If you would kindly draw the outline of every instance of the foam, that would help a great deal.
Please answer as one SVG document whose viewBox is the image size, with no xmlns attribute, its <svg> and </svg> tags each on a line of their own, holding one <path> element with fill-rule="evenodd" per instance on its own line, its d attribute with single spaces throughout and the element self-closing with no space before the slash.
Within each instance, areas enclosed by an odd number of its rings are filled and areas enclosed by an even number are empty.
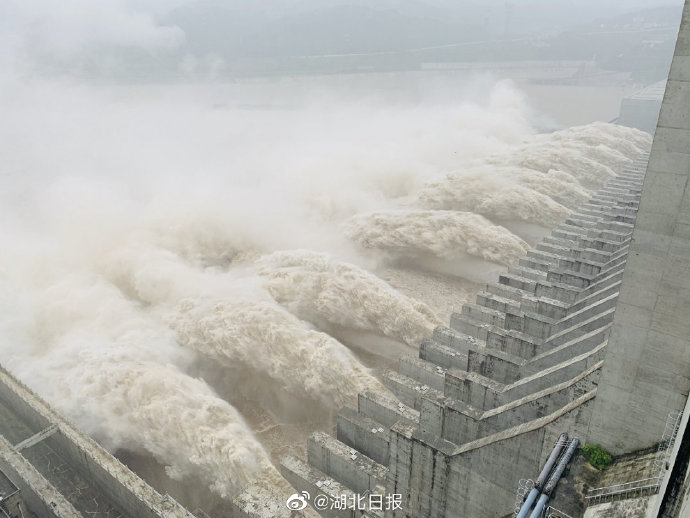
<svg viewBox="0 0 690 518">
<path fill-rule="evenodd" d="M 265 278 L 266 288 L 276 300 L 301 318 L 315 322 L 323 321 L 360 330 L 374 331 L 406 343 L 416 348 L 425 339 L 429 338 L 434 328 L 442 323 L 426 305 L 399 292 L 373 274 L 353 264 L 336 260 L 328 254 L 302 250 L 278 252 L 262 257 L 257 263 L 259 273 Z"/>
<path fill-rule="evenodd" d="M 330 408 L 356 404 L 357 393 L 367 390 L 385 390 L 381 384 L 363 367 L 346 347 L 327 334 L 310 329 L 307 325 L 286 311 L 269 303 L 248 301 L 240 302 L 205 300 L 186 300 L 177 306 L 175 314 L 170 317 L 170 325 L 176 332 L 178 341 L 183 345 L 235 368 L 250 368 L 265 380 L 261 383 L 270 383 L 275 393 L 286 392 L 298 400 L 305 398 L 319 401 Z"/>
<path fill-rule="evenodd" d="M 528 248 L 527 243 L 504 228 L 493 224 L 482 216 L 466 212 L 419 210 L 393 210 L 362 214 L 349 219 L 342 225 L 346 235 L 364 249 L 377 249 L 404 256 L 424 253 L 448 260 L 457 259 L 466 254 L 478 257 L 490 262 L 507 265 L 512 263 L 525 254 Z"/>
</svg>

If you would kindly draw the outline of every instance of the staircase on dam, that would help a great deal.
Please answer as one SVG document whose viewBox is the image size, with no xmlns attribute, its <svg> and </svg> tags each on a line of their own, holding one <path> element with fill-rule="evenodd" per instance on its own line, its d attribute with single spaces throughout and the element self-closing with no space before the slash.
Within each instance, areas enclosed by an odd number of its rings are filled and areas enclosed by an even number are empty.
<svg viewBox="0 0 690 518">
<path fill-rule="evenodd" d="M 343 409 L 338 416 L 335 437 L 318 431 L 308 440 L 307 461 L 293 457 L 284 457 L 280 471 L 297 489 L 327 498 L 331 505 L 322 505 L 322 516 L 449 517 L 487 518 L 507 515 L 513 508 L 518 479 L 528 474 L 536 474 L 561 432 L 586 439 L 599 379 L 638 206 L 648 156 L 642 156 L 609 183 L 509 270 L 451 317 L 449 327 L 437 327 L 431 339 L 420 345 L 419 356 L 400 359 L 398 370 L 385 373 L 384 382 L 391 393 L 366 392 L 359 395 L 357 409 Z M 401 505 L 377 505 L 381 500 L 391 502 L 397 497 Z M 344 501 L 356 502 L 359 495 L 362 505 L 341 506 Z M 369 495 L 382 495 L 374 499 L 360 498 Z"/>
</svg>

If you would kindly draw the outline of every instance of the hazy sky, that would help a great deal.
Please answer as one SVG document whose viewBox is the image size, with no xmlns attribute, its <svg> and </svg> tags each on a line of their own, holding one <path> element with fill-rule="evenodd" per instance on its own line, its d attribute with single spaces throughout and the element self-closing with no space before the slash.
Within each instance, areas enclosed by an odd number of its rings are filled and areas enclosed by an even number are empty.
<svg viewBox="0 0 690 518">
<path fill-rule="evenodd" d="M 258 2 L 251 0 L 105 0 L 95 3 L 90 0 L 25 0 L 0 3 L 0 60 L 3 68 L 46 72 L 77 63 L 81 70 L 115 68 L 121 63 L 141 58 L 142 51 L 149 57 L 164 55 L 176 63 L 191 56 L 205 60 L 274 55 L 291 55 L 407 49 L 441 44 L 543 32 L 552 29 L 556 32 L 597 19 L 657 6 L 681 6 L 682 0 L 508 0 L 460 1 L 456 0 L 265 0 Z"/>
</svg>

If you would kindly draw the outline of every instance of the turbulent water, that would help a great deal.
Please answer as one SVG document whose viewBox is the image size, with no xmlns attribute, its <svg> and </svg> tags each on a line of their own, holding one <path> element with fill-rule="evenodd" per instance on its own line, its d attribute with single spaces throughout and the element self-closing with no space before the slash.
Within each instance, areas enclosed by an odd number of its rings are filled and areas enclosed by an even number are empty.
<svg viewBox="0 0 690 518">
<path fill-rule="evenodd" d="M 522 96 L 508 85 L 499 84 L 484 98 L 448 105 L 391 106 L 327 101 L 290 110 L 217 109 L 204 103 L 204 96 L 170 93 L 168 97 L 58 85 L 13 84 L 1 102 L 0 144 L 6 176 L 0 232 L 0 362 L 113 452 L 123 448 L 148 455 L 166 467 L 167 476 L 212 489 L 225 499 L 237 494 L 247 483 L 279 478 L 271 459 L 282 445 L 260 441 L 234 401 L 241 396 L 275 411 L 268 400 L 278 395 L 327 408 L 355 403 L 357 391 L 382 388 L 365 344 L 343 330 L 395 342 L 412 351 L 442 321 L 409 284 L 404 295 L 376 274 L 383 272 L 427 269 L 438 283 L 451 264 L 462 278 L 464 263 L 489 270 L 511 264 L 527 251 L 528 228 L 550 229 L 651 144 L 648 134 L 602 123 L 536 136 L 529 126 Z M 223 391 L 213 383 L 220 371 Z"/>
<path fill-rule="evenodd" d="M 442 259 L 451 260 L 469 254 L 491 262 L 507 265 L 515 261 L 528 250 L 527 243 L 504 228 L 479 215 L 467 212 L 410 210 L 401 210 L 361 214 L 349 219 L 344 226 L 345 234 L 365 249 L 380 249 L 398 255 L 414 255 L 428 253 Z"/>
<path fill-rule="evenodd" d="M 521 170 L 515 171 L 508 168 L 481 168 L 462 173 L 448 175 L 444 180 L 428 184 L 419 194 L 419 203 L 430 209 L 460 211 L 470 212 L 498 220 L 506 220 L 521 221 L 548 226 L 556 225 L 566 218 L 570 211 L 563 204 L 544 192 L 537 191 L 529 183 L 530 170 L 525 170 L 524 177 Z M 539 181 L 543 181 L 544 188 L 539 190 L 556 194 L 565 199 L 570 194 L 579 194 L 582 190 L 579 184 L 562 181 L 555 175 L 539 175 L 534 184 L 539 185 Z"/>
<path fill-rule="evenodd" d="M 188 299 L 180 304 L 179 311 L 171 321 L 171 326 L 175 329 L 179 343 L 236 368 L 250 369 L 263 379 L 263 383 L 270 382 L 272 391 L 288 394 L 297 400 L 318 400 L 329 407 L 341 407 L 347 404 L 355 405 L 357 393 L 370 389 L 384 390 L 382 385 L 363 367 L 346 347 L 325 333 L 316 331 L 291 314 L 270 304 L 251 302 L 228 302 L 205 301 L 201 303 Z"/>
<path fill-rule="evenodd" d="M 317 323 L 323 321 L 360 330 L 373 331 L 404 342 L 416 348 L 441 322 L 424 303 L 403 295 L 371 273 L 355 265 L 336 260 L 326 254 L 303 250 L 278 252 L 261 258 L 257 263 L 261 275 L 266 278 L 266 287 L 274 298 L 292 312 L 304 319 Z"/>
</svg>

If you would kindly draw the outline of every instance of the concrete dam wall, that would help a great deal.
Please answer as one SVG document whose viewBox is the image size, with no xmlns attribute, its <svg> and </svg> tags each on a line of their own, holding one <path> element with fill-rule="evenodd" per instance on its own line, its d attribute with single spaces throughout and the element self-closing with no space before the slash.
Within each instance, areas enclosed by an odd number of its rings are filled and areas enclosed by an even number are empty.
<svg viewBox="0 0 690 518">
<path fill-rule="evenodd" d="M 476 304 L 465 304 L 460 312 L 452 315 L 449 327 L 436 328 L 432 340 L 422 343 L 418 357 L 401 358 L 398 370 L 386 373 L 384 383 L 392 393 L 360 393 L 357 410 L 345 409 L 338 416 L 336 437 L 316 432 L 308 442 L 308 462 L 293 458 L 283 460 L 283 474 L 298 488 L 336 500 L 344 493 L 402 495 L 401 509 L 367 510 L 371 516 L 452 517 L 500 517 L 512 512 L 518 479 L 536 475 L 562 431 L 586 440 L 589 428 L 636 216 L 647 159 L 645 155 L 610 182 L 499 279 L 477 295 Z"/>
<path fill-rule="evenodd" d="M 282 471 L 295 486 L 337 501 L 341 492 L 399 494 L 402 502 L 399 509 L 326 512 L 323 516 L 448 517 L 492 518 L 512 515 L 519 478 L 535 477 L 561 432 L 604 446 L 617 455 L 653 447 L 660 441 L 668 418 L 684 409 L 690 389 L 690 189 L 690 57 L 690 5 L 687 1 L 650 156 L 641 156 L 503 275 L 451 318 L 449 327 L 436 329 L 432 340 L 421 344 L 419 356 L 401 359 L 398 370 L 387 374 L 384 382 L 393 394 L 361 393 L 356 410 L 346 409 L 339 414 L 335 438 L 320 432 L 309 440 L 307 461 L 286 457 Z M 666 481 L 675 473 L 672 496 L 665 481 L 648 510 L 644 497 L 626 503 L 626 516 L 657 516 L 660 505 L 665 516 L 680 516 L 690 500 L 686 414 L 670 464 L 660 469 Z"/>
<path fill-rule="evenodd" d="M 420 344 L 419 355 L 401 358 L 397 369 L 384 374 L 385 390 L 360 392 L 356 408 L 343 408 L 338 415 L 334 434 L 315 432 L 308 441 L 306 459 L 291 456 L 283 458 L 280 472 L 298 491 L 308 491 L 310 503 L 320 502 L 319 514 L 328 518 L 496 518 L 512 515 L 520 479 L 535 477 L 563 431 L 585 442 L 599 442 L 616 454 L 653 446 L 659 439 L 669 412 L 683 409 L 690 389 L 690 193 L 688 189 L 690 128 L 690 7 L 686 4 L 677 47 L 650 156 L 641 156 L 490 285 L 450 318 L 449 326 L 436 328 L 431 339 Z M 159 494 L 5 371 L 0 368 L 0 517 L 150 517 L 195 518 L 168 495 Z M 313 510 L 293 511 L 252 486 L 234 499 L 233 517 L 315 516 Z M 678 458 L 676 500 L 664 516 L 680 517 L 690 504 L 687 431 Z M 636 508 L 639 502 L 625 502 L 628 509 Z"/>
<path fill-rule="evenodd" d="M 161 495 L 92 440 L 81 433 L 26 387 L 0 367 L 0 509 L 12 518 L 35 516 L 42 518 L 79 518 L 83 517 L 104 518 L 195 518 L 192 514 L 167 495 Z M 10 498 L 18 488 L 17 498 Z"/>
</svg>

